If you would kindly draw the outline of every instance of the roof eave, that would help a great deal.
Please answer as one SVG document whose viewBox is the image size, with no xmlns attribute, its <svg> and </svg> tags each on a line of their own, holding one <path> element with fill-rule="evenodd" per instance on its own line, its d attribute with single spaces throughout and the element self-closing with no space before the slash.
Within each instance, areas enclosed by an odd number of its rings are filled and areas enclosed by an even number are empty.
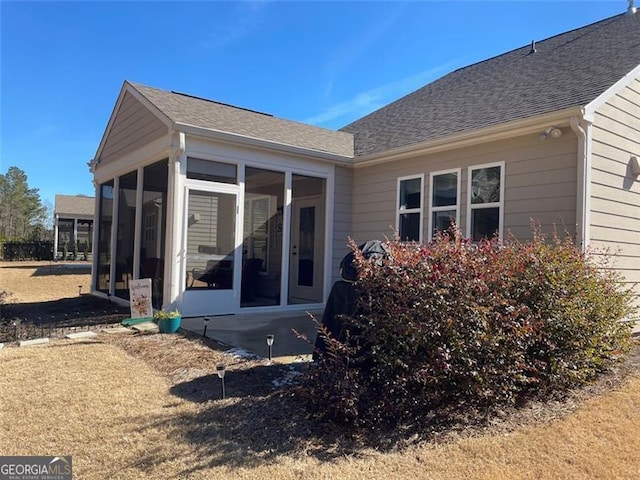
<svg viewBox="0 0 640 480">
<path fill-rule="evenodd" d="M 576 106 L 565 109 L 487 127 L 459 132 L 418 143 L 391 149 L 381 152 L 354 158 L 353 164 L 356 168 L 400 160 L 420 155 L 437 153 L 443 151 L 505 139 L 537 132 L 542 127 L 552 125 L 560 127 L 569 125 L 569 119 L 573 116 L 584 116 L 584 107 Z"/>
<path fill-rule="evenodd" d="M 346 155 L 292 145 L 244 135 L 236 133 L 206 128 L 180 122 L 175 122 L 173 126 L 174 130 L 183 132 L 187 134 L 213 139 L 225 142 L 244 145 L 252 147 L 278 151 L 280 152 L 311 157 L 336 163 L 343 164 L 352 164 L 353 160 L 353 155 Z"/>
</svg>

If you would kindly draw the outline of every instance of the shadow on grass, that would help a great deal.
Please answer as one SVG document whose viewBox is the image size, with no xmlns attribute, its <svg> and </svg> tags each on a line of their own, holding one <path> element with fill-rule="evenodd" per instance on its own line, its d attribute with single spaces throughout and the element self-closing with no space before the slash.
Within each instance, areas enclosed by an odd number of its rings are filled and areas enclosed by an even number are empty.
<svg viewBox="0 0 640 480">
<path fill-rule="evenodd" d="M 363 449 L 370 448 L 380 451 L 388 451 L 398 448 L 411 436 L 411 443 L 426 436 L 417 428 L 383 432 L 366 431 L 327 422 L 322 424 L 309 416 L 302 399 L 294 394 L 294 388 L 287 381 L 297 377 L 309 366 L 304 364 L 257 366 L 243 370 L 228 371 L 225 377 L 226 399 L 221 401 L 221 382 L 215 373 L 175 385 L 169 392 L 198 405 L 193 409 L 180 409 L 178 413 L 155 417 L 143 427 L 168 432 L 167 435 L 192 445 L 198 459 L 181 475 L 188 476 L 200 471 L 223 466 L 231 468 L 252 468 L 277 462 L 284 456 L 301 459 L 311 457 L 323 462 L 351 456 L 363 456 Z M 161 452 L 157 451 L 141 459 L 142 463 L 157 461 Z M 273 386 L 279 381 L 285 385 L 280 387 Z M 255 395 L 263 389 L 265 395 Z"/>
<path fill-rule="evenodd" d="M 91 274 L 91 263 L 81 262 L 77 263 L 64 263 L 64 264 L 53 262 L 47 265 L 27 265 L 16 263 L 8 264 L 0 266 L 0 269 L 25 270 L 35 270 L 31 277 L 48 276 L 73 275 Z"/>
<path fill-rule="evenodd" d="M 49 266 L 38 266 L 32 276 L 34 277 L 49 276 L 76 275 L 91 274 L 91 264 L 83 263 L 79 263 L 77 264 L 53 264 Z"/>
<path fill-rule="evenodd" d="M 311 456 L 321 461 L 327 461 L 358 453 L 363 446 L 346 429 L 335 426 L 318 424 L 307 418 L 302 404 L 282 390 L 262 397 L 227 398 L 223 401 L 212 401 L 203 405 L 195 412 L 183 412 L 175 416 L 156 417 L 147 427 L 167 431 L 169 435 L 192 445 L 198 456 L 197 460 L 181 474 L 187 476 L 199 471 L 221 466 L 250 468 L 273 463 L 281 456 L 300 457 Z M 215 377 L 210 394 L 202 395 L 202 401 L 207 403 L 206 396 L 219 397 L 220 381 Z M 157 460 L 158 452 L 154 452 L 148 460 Z"/>
</svg>

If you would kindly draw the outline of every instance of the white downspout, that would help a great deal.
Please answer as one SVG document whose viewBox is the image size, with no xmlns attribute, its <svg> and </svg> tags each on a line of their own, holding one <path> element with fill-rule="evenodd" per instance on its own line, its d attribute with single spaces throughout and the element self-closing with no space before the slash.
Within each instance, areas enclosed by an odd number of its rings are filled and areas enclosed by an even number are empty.
<svg viewBox="0 0 640 480">
<path fill-rule="evenodd" d="M 591 154 L 592 132 L 592 123 L 585 119 L 581 120 L 575 116 L 570 118 L 570 125 L 572 129 L 576 134 L 578 138 L 577 181 L 576 224 L 576 244 L 579 245 L 583 253 L 588 248 L 590 241 L 591 187 Z"/>
<path fill-rule="evenodd" d="M 185 134 L 182 132 L 177 132 L 177 146 L 173 146 L 168 165 L 168 197 L 167 224 L 169 227 L 167 234 L 168 241 L 166 247 L 167 253 L 165 263 L 165 271 L 169 272 L 168 278 L 169 278 L 168 290 L 164 296 L 164 307 L 175 302 L 178 298 L 180 292 L 179 288 L 182 262 L 180 258 L 180 249 L 182 237 L 181 220 L 180 212 L 182 203 L 180 200 L 180 195 L 181 175 L 182 165 L 186 163 L 186 145 Z M 172 144 L 175 137 L 172 134 Z"/>
</svg>

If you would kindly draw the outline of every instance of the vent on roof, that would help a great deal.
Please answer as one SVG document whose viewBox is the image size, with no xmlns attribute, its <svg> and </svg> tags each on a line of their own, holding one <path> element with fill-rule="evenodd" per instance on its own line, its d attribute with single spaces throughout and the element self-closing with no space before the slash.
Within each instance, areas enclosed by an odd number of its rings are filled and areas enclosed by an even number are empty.
<svg viewBox="0 0 640 480">
<path fill-rule="evenodd" d="M 529 54 L 537 53 L 536 44 L 535 40 L 532 40 L 531 44 L 531 48 Z"/>
<path fill-rule="evenodd" d="M 630 15 L 637 13 L 637 9 L 634 4 L 634 0 L 628 0 L 629 6 L 628 4 L 627 14 L 631 14 Z"/>
<path fill-rule="evenodd" d="M 196 99 L 216 104 L 233 108 L 254 113 L 266 116 L 273 117 L 273 115 L 268 113 L 258 111 L 230 104 L 216 101 L 209 99 L 188 94 L 180 92 L 174 91 L 172 89 L 171 93 L 174 94 Z"/>
</svg>

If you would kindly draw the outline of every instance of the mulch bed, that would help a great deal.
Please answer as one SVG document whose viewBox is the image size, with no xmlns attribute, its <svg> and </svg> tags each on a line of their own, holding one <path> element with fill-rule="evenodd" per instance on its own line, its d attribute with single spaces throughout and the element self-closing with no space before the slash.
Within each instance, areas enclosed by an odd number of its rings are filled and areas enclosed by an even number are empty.
<svg viewBox="0 0 640 480">
<path fill-rule="evenodd" d="M 2 319 L 0 319 L 0 342 L 8 342 L 44 336 L 51 337 L 62 337 L 68 332 L 80 329 L 88 329 L 115 324 L 130 316 L 129 308 L 89 294 L 83 294 L 75 297 L 43 302 L 23 303 L 9 303 L 2 306 Z"/>
</svg>

